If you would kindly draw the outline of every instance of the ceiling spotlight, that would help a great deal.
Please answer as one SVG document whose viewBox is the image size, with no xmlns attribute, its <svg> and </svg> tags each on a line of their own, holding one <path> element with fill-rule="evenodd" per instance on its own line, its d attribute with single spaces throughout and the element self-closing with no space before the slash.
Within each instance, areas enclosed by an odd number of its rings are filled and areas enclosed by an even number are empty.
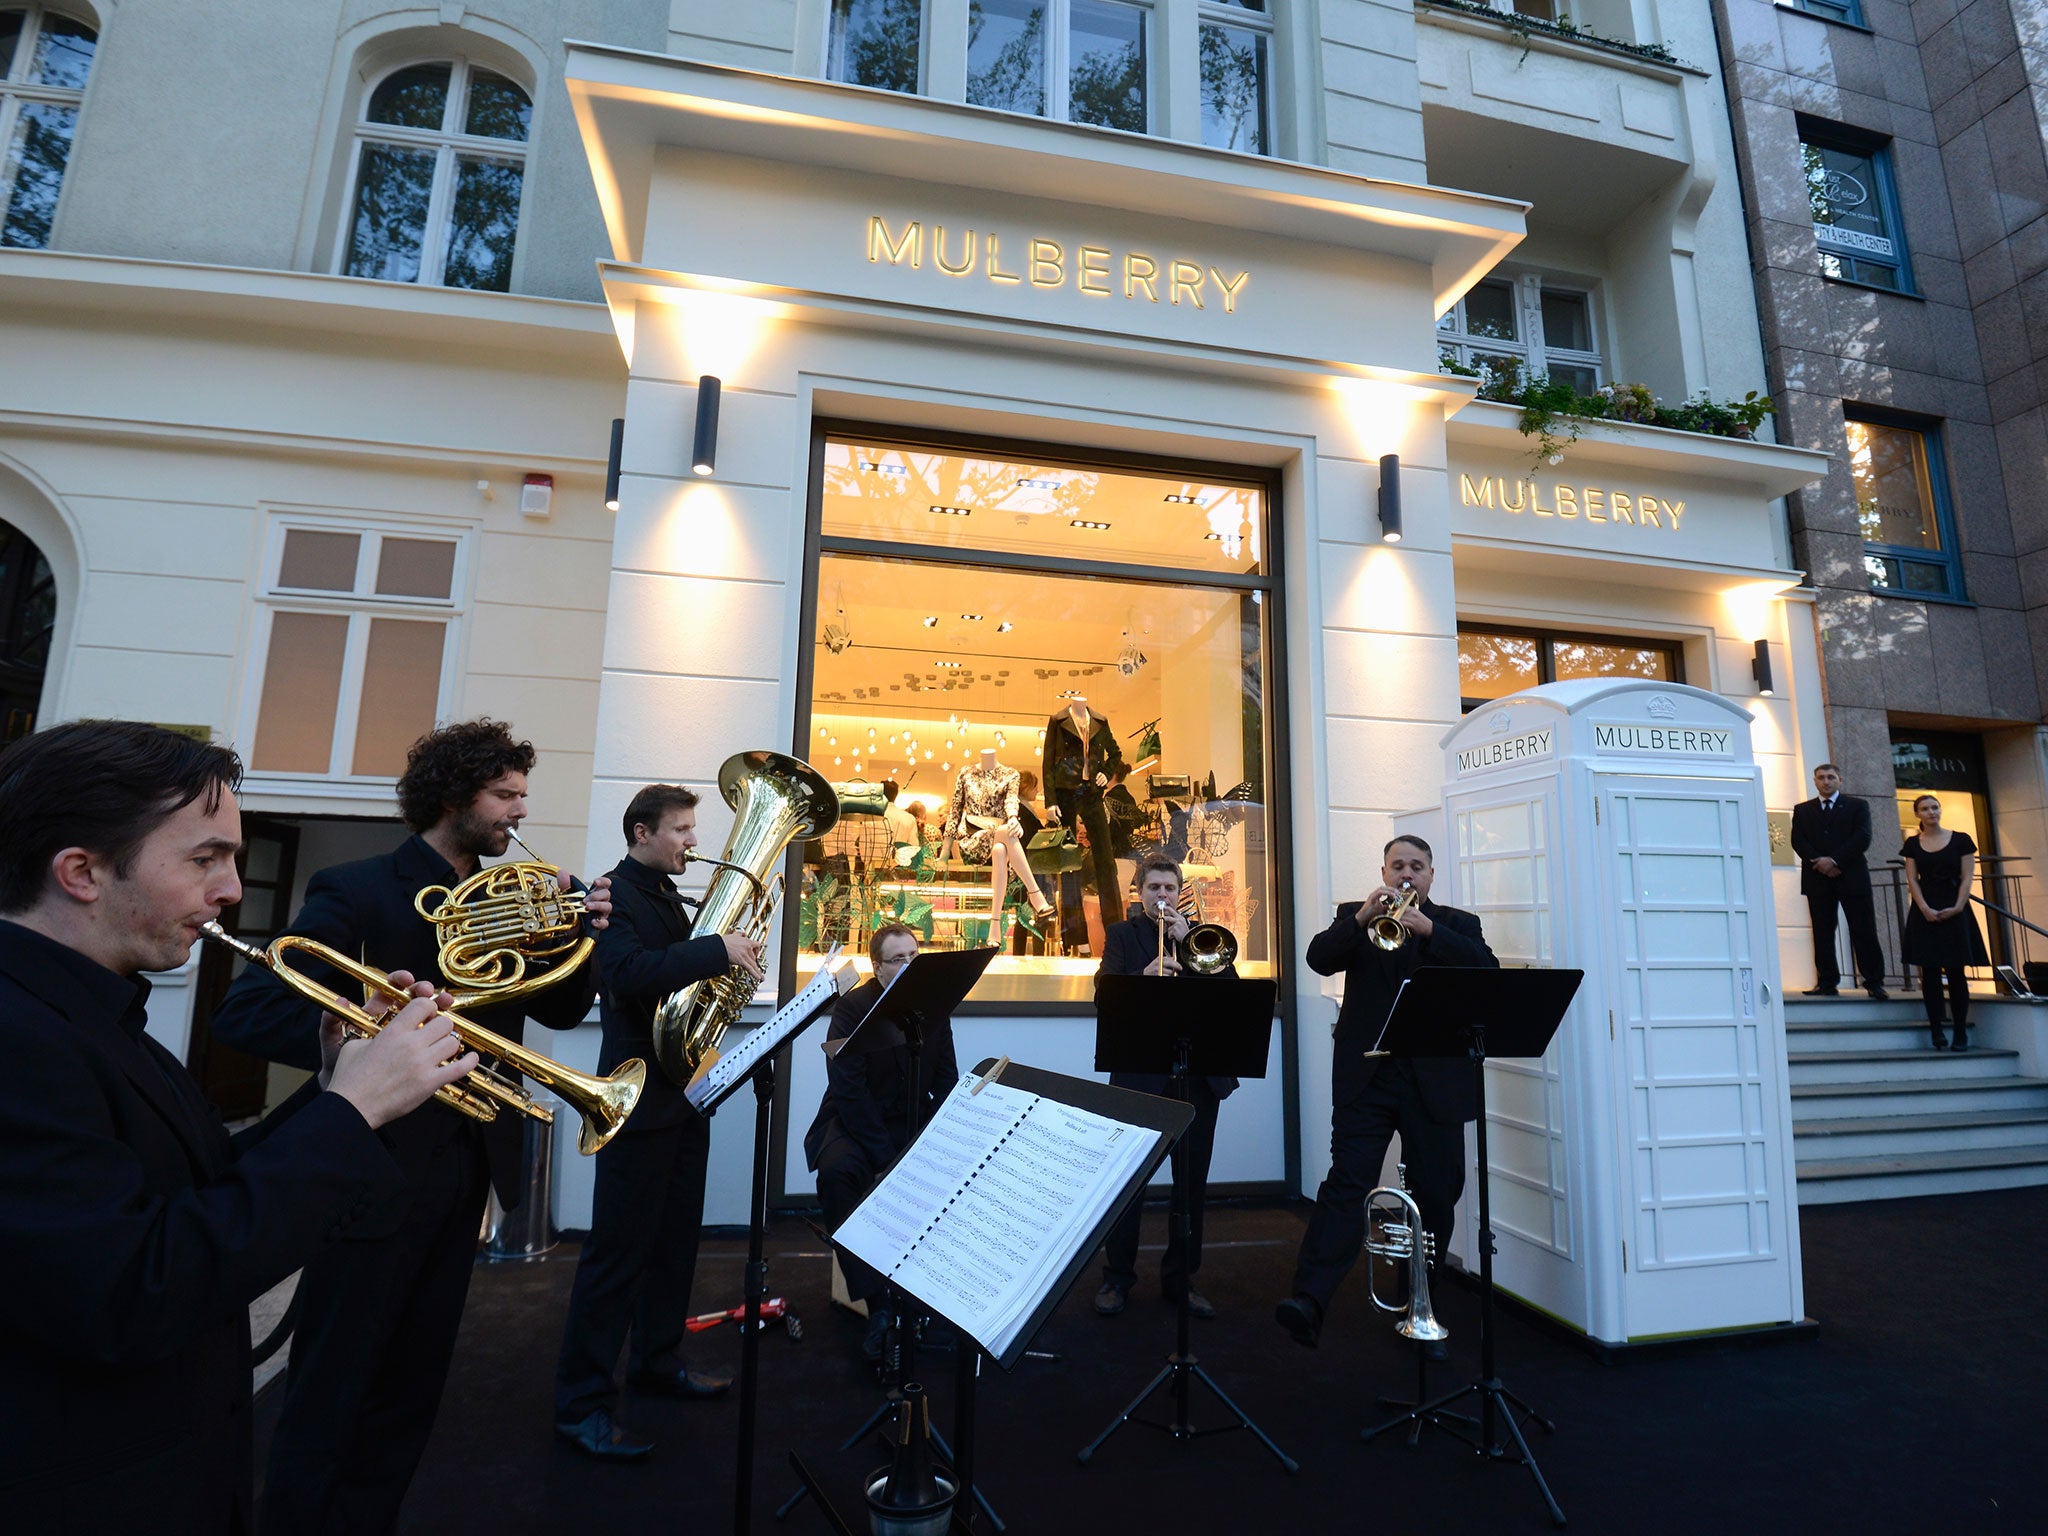
<svg viewBox="0 0 2048 1536">
<path fill-rule="evenodd" d="M 976 613 L 964 613 L 960 616 L 964 621 L 974 622 L 978 622 L 982 620 L 984 615 Z"/>
<path fill-rule="evenodd" d="M 1006 620 L 1001 622 L 997 626 L 997 633 L 1009 633 L 1014 627 L 1012 622 Z"/>
<path fill-rule="evenodd" d="M 1070 526 L 1079 529 L 1101 531 L 1108 530 L 1111 526 L 1108 522 L 1082 519 L 1070 519 Z"/>
<path fill-rule="evenodd" d="M 1016 485 L 1021 488 L 1055 490 L 1060 488 L 1062 482 L 1056 478 L 1035 478 L 1021 477 L 1016 480 Z"/>
<path fill-rule="evenodd" d="M 1194 505 L 1198 506 L 1202 504 L 1200 498 L 1196 496 L 1179 494 L 1168 494 L 1163 497 L 1163 501 L 1168 504 Z"/>
<path fill-rule="evenodd" d="M 1212 531 L 1204 535 L 1205 541 L 1220 541 L 1223 536 L 1219 533 Z"/>
<path fill-rule="evenodd" d="M 836 735 L 833 735 L 828 738 L 828 746 L 837 746 L 837 740 Z"/>
<path fill-rule="evenodd" d="M 936 626 L 938 622 L 937 616 L 933 615 L 925 617 L 922 622 L 924 627 L 930 628 Z"/>
<path fill-rule="evenodd" d="M 972 515 L 972 509 L 967 507 L 933 504 L 928 509 L 932 514 L 966 517 Z"/>
</svg>

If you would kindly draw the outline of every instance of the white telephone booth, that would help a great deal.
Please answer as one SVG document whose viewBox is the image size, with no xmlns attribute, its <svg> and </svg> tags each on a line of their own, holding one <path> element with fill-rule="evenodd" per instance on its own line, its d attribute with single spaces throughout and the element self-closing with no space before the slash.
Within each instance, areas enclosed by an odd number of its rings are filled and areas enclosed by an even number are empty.
<svg viewBox="0 0 2048 1536">
<path fill-rule="evenodd" d="M 1584 985 L 1544 1059 L 1491 1062 L 1486 1071 L 1499 1287 L 1607 1344 L 1795 1322 L 1804 1314 L 1782 1006 L 1769 882 L 1769 839 L 1747 712 L 1723 696 L 1672 684 L 1604 679 L 1546 685 L 1479 708 L 1444 738 L 1446 850 L 1438 856 L 1451 904 L 1477 911 L 1502 965 L 1583 968 Z M 1468 1181 L 1456 1239 L 1468 1268 L 1476 1268 L 1476 1196 L 1468 1135 Z"/>
</svg>

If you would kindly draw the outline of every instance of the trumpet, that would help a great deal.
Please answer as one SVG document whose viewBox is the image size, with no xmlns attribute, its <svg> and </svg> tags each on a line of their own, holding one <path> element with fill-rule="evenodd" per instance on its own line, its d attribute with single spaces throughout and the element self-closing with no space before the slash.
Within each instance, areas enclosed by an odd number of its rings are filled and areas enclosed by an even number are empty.
<svg viewBox="0 0 2048 1536">
<path fill-rule="evenodd" d="M 458 1009 L 526 997 L 569 976 L 591 955 L 595 940 L 583 933 L 584 894 L 564 887 L 553 865 L 534 859 L 486 867 L 452 887 L 430 886 L 418 892 L 414 902 L 416 911 L 436 927 L 439 968 Z M 553 960 L 547 970 L 528 972 L 531 962 Z M 528 855 L 533 853 L 514 832 L 511 836 Z"/>
<path fill-rule="evenodd" d="M 1370 1300 L 1379 1311 L 1405 1314 L 1395 1330 L 1402 1336 L 1418 1341 L 1431 1342 L 1448 1339 L 1450 1333 L 1434 1316 L 1429 1289 L 1427 1265 L 1435 1256 L 1434 1236 L 1425 1229 L 1418 1206 L 1406 1188 L 1405 1164 L 1397 1164 L 1397 1185 L 1374 1188 L 1366 1200 Z M 1381 1259 L 1408 1266 L 1408 1296 L 1402 1301 L 1389 1300 L 1380 1294 L 1378 1266 L 1374 1261 Z"/>
<path fill-rule="evenodd" d="M 637 1103 L 646 1075 L 646 1064 L 636 1059 L 625 1062 L 610 1077 L 593 1077 L 571 1069 L 452 1013 L 448 1014 L 461 1045 L 511 1067 L 561 1096 L 583 1116 L 578 1148 L 587 1156 L 602 1148 L 623 1125 Z M 412 995 L 382 973 L 316 940 L 287 934 L 260 948 L 227 933 L 216 921 L 201 925 L 201 934 L 273 973 L 286 987 L 340 1018 L 349 1034 L 365 1039 L 381 1030 L 384 1019 L 290 965 L 287 956 L 299 951 L 329 965 L 398 1008 Z M 458 1083 L 445 1084 L 434 1096 L 481 1123 L 493 1122 L 505 1107 L 545 1123 L 552 1123 L 554 1113 L 514 1080 L 481 1064 Z"/>
<path fill-rule="evenodd" d="M 1387 903 L 1384 910 L 1367 924 L 1368 937 L 1375 946 L 1388 951 L 1400 949 L 1407 942 L 1408 930 L 1400 921 L 1402 915 L 1414 907 L 1419 898 L 1411 882 L 1403 881 L 1399 898 Z"/>
</svg>

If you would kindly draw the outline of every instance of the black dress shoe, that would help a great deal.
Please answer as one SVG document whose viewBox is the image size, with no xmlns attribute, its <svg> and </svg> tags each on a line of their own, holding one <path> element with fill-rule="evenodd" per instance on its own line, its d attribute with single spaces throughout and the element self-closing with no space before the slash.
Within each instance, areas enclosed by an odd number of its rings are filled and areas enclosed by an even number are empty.
<svg viewBox="0 0 2048 1536">
<path fill-rule="evenodd" d="M 1126 1307 L 1126 1295 L 1124 1290 L 1113 1282 L 1105 1281 L 1095 1294 L 1093 1301 L 1094 1310 L 1100 1315 L 1106 1317 L 1120 1314 Z"/>
<path fill-rule="evenodd" d="M 719 1397 L 727 1393 L 731 1385 L 731 1378 L 678 1368 L 672 1371 L 655 1371 L 633 1372 L 628 1379 L 629 1386 L 638 1392 L 687 1399 Z"/>
<path fill-rule="evenodd" d="M 1323 1319 L 1319 1304 L 1310 1296 L 1296 1295 L 1285 1299 L 1275 1307 L 1275 1319 L 1297 1343 L 1306 1348 L 1316 1348 Z"/>
<path fill-rule="evenodd" d="M 1209 1320 L 1217 1317 L 1217 1309 L 1211 1301 L 1200 1293 L 1190 1288 L 1187 1294 L 1187 1299 L 1190 1315 L 1199 1319 Z"/>
<path fill-rule="evenodd" d="M 645 1460 L 654 1448 L 652 1443 L 635 1437 L 618 1425 L 609 1410 L 599 1408 L 578 1422 L 555 1424 L 556 1433 L 593 1458 L 602 1461 L 627 1462 Z"/>
<path fill-rule="evenodd" d="M 1950 1049 L 1954 1052 L 1966 1052 L 1969 1048 L 1967 1042 L 1967 1026 L 1957 1026 L 1953 1029 Z"/>
<path fill-rule="evenodd" d="M 1936 1051 L 1944 1051 L 1948 1049 L 1948 1040 L 1941 1028 L 1931 1028 L 1930 1032 L 1932 1049 Z"/>
<path fill-rule="evenodd" d="M 1873 986 L 1866 989 L 1870 1000 L 1878 1002 L 1885 1002 L 1890 1000 L 1890 993 L 1882 987 Z"/>
<path fill-rule="evenodd" d="M 1834 997 L 1839 996 L 1839 989 L 1835 986 L 1817 986 L 1805 990 L 1802 995 L 1812 997 Z"/>
</svg>

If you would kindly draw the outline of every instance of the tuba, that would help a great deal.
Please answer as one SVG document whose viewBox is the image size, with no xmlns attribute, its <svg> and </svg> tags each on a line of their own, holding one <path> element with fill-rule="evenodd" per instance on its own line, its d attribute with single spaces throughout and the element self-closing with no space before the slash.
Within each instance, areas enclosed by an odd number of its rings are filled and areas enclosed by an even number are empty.
<svg viewBox="0 0 2048 1536">
<path fill-rule="evenodd" d="M 1368 937 L 1375 946 L 1383 950 L 1392 951 L 1400 949 L 1407 941 L 1408 931 L 1399 919 L 1404 913 L 1414 907 L 1418 899 L 1412 883 L 1403 881 L 1399 898 L 1386 904 L 1385 909 L 1367 924 Z"/>
<path fill-rule="evenodd" d="M 721 859 L 689 855 L 688 861 L 716 866 L 691 930 L 697 935 L 740 933 L 764 941 L 783 889 L 783 874 L 772 871 L 793 839 L 820 836 L 839 820 L 839 801 L 831 784 L 806 762 L 777 752 L 758 750 L 736 754 L 722 764 L 718 779 L 720 794 L 736 815 Z M 759 984 L 737 965 L 723 975 L 689 985 L 665 997 L 656 1008 L 653 1035 L 657 1064 L 675 1083 L 685 1086 L 714 1060 L 726 1031 L 736 1022 Z"/>
<path fill-rule="evenodd" d="M 1435 1257 L 1433 1235 L 1424 1228 L 1419 1208 L 1405 1184 L 1405 1164 L 1397 1164 L 1397 1186 L 1382 1186 L 1371 1191 L 1366 1202 L 1367 1227 L 1366 1248 L 1370 1270 L 1370 1292 L 1373 1305 L 1381 1311 L 1406 1314 L 1395 1330 L 1404 1337 L 1425 1342 L 1447 1340 L 1450 1332 L 1434 1317 L 1428 1282 L 1428 1262 Z M 1378 1259 L 1408 1266 L 1407 1298 L 1402 1302 L 1383 1298 L 1378 1287 Z"/>
<path fill-rule="evenodd" d="M 595 1153 L 618 1132 L 638 1101 L 647 1068 L 638 1059 L 625 1062 L 607 1078 L 580 1073 L 451 1013 L 454 1031 L 462 1046 L 514 1069 L 556 1093 L 580 1112 L 583 1122 L 578 1146 L 585 1155 Z M 382 1018 L 294 967 L 286 958 L 297 951 L 330 966 L 396 1008 L 410 1000 L 410 993 L 392 982 L 388 976 L 317 941 L 287 934 L 260 948 L 227 933 L 217 922 L 202 924 L 202 936 L 273 972 L 286 987 L 338 1017 L 349 1034 L 365 1039 L 382 1028 Z M 513 1079 L 481 1063 L 459 1082 L 442 1086 L 434 1096 L 481 1123 L 492 1122 L 505 1107 L 550 1124 L 554 1114 Z"/>
<path fill-rule="evenodd" d="M 415 909 L 437 929 L 438 968 L 457 1009 L 524 998 L 569 976 L 591 955 L 595 940 L 583 933 L 584 893 L 564 887 L 553 865 L 537 861 L 510 862 L 484 868 L 453 887 L 429 886 L 415 895 Z M 528 971 L 533 962 L 554 961 L 544 970 Z"/>
</svg>

